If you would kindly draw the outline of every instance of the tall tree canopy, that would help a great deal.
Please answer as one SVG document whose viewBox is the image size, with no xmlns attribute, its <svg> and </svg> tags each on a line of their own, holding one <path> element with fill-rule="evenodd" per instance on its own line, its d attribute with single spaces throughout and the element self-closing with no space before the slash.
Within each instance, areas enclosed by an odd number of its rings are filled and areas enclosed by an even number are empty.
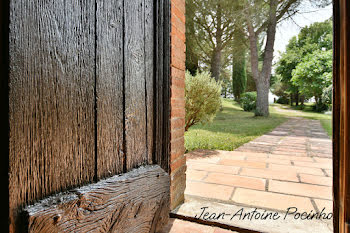
<svg viewBox="0 0 350 233">
<path fill-rule="evenodd" d="M 331 85 L 332 55 L 332 21 L 330 19 L 323 22 L 313 24 L 302 29 L 297 37 L 293 37 L 289 42 L 285 51 L 277 63 L 276 72 L 281 78 L 280 82 L 287 86 L 287 92 L 292 92 L 296 94 L 301 94 L 309 98 L 311 97 L 315 97 L 317 103 L 320 103 L 323 90 Z"/>
<path fill-rule="evenodd" d="M 322 98 L 323 90 L 330 86 L 332 83 L 332 51 L 328 50 L 328 51 L 317 50 L 312 53 L 305 56 L 302 62 L 297 65 L 292 74 L 292 80 L 293 84 L 297 86 L 302 94 L 309 96 L 314 96 L 316 101 L 316 105 L 322 104 Z"/>
<path fill-rule="evenodd" d="M 295 0 L 286 0 L 282 1 L 278 0 L 246 0 L 245 3 L 246 3 L 244 12 L 250 47 L 251 69 L 253 78 L 256 84 L 257 92 L 257 105 L 255 114 L 259 116 L 269 116 L 269 111 L 268 96 L 269 92 L 271 71 L 273 58 L 275 38 L 276 36 L 276 27 L 279 22 L 298 13 L 303 2 L 307 2 L 307 1 Z M 265 38 L 265 45 L 263 51 L 263 63 L 260 69 L 259 64 L 259 56 L 258 43 L 261 36 Z M 330 4 L 329 0 L 313 1 L 309 0 L 309 2 L 318 6 L 324 6 Z"/>
<path fill-rule="evenodd" d="M 216 80 L 220 80 L 220 75 L 223 70 L 230 62 L 230 46 L 234 33 L 236 16 L 239 12 L 239 6 L 238 8 L 239 1 L 225 0 L 212 0 L 208 1 L 196 0 L 186 0 L 187 9 L 186 10 L 187 17 L 186 21 L 188 26 L 187 29 L 189 33 L 187 36 L 188 44 L 190 50 L 196 47 L 196 51 L 191 52 L 195 53 L 199 60 L 203 65 L 209 68 L 212 75 Z M 189 56 L 192 60 L 192 55 Z"/>
<path fill-rule="evenodd" d="M 233 43 L 232 48 L 233 52 L 232 61 L 233 59 L 232 66 L 232 89 L 234 96 L 237 101 L 240 101 L 241 94 L 245 92 L 247 84 L 246 60 L 246 52 L 247 48 L 242 43 L 245 39 L 245 34 L 243 30 L 241 28 L 237 27 L 234 34 Z"/>
<path fill-rule="evenodd" d="M 255 114 L 259 116 L 269 116 L 268 96 L 270 85 L 270 80 L 276 33 L 276 27 L 278 23 L 299 13 L 302 5 L 306 2 L 322 7 L 330 4 L 331 0 L 212 0 L 208 1 L 196 0 L 186 0 L 187 6 L 187 23 L 189 27 L 187 38 L 190 49 L 195 50 L 199 65 L 208 68 L 215 79 L 219 80 L 222 72 L 232 61 L 234 55 L 232 55 L 232 44 L 237 26 L 245 33 L 245 40 L 241 42 L 244 47 L 246 39 L 248 42 L 250 62 L 249 66 L 249 72 L 254 80 L 257 92 L 257 108 Z M 258 49 L 262 40 L 264 45 Z M 258 60 L 262 57 L 262 61 Z"/>
</svg>

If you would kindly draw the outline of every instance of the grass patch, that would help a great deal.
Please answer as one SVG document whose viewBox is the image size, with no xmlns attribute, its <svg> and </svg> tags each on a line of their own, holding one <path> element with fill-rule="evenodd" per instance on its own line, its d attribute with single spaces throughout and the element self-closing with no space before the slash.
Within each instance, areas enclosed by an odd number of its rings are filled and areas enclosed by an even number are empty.
<svg viewBox="0 0 350 233">
<path fill-rule="evenodd" d="M 232 100 L 228 99 L 222 99 L 223 111 L 219 112 L 212 123 L 204 125 L 197 125 L 190 128 L 185 134 L 185 144 L 187 152 L 199 149 L 218 149 L 231 151 L 248 142 L 270 131 L 288 119 L 282 114 L 271 113 L 269 117 L 254 117 L 254 113 L 250 112 L 244 112 L 238 104 Z"/>
<path fill-rule="evenodd" d="M 332 119 L 321 119 L 320 121 L 322 126 L 325 130 L 331 139 L 332 135 Z"/>
</svg>

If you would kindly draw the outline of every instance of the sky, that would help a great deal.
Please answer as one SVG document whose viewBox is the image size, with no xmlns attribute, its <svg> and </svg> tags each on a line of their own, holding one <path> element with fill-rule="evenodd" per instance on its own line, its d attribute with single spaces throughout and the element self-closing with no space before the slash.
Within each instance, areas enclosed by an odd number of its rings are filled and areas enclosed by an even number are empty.
<svg viewBox="0 0 350 233">
<path fill-rule="evenodd" d="M 280 23 L 277 28 L 276 35 L 274 61 L 277 61 L 279 56 L 279 51 L 283 52 L 290 39 L 294 36 L 298 35 L 302 27 L 304 27 L 316 22 L 320 22 L 324 21 L 328 19 L 332 16 L 332 5 L 325 8 L 316 8 L 309 5 L 306 5 L 299 11 L 303 13 L 294 16 L 293 20 L 287 20 Z"/>
</svg>

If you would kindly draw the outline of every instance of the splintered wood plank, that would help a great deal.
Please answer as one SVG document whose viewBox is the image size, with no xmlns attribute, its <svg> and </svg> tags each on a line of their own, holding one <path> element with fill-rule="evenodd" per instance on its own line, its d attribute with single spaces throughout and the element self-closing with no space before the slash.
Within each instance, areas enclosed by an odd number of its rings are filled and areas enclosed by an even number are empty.
<svg viewBox="0 0 350 233">
<path fill-rule="evenodd" d="M 154 63 L 155 59 L 155 29 L 154 0 L 145 0 L 145 64 L 146 68 L 145 72 L 146 82 L 146 100 L 147 122 L 147 149 L 148 163 L 153 164 L 154 144 L 154 98 L 155 91 L 154 93 L 155 65 Z"/>
<path fill-rule="evenodd" d="M 144 5 L 143 0 L 136 0 L 134 1 L 124 1 L 124 23 L 125 27 L 124 52 L 125 56 L 124 60 L 125 84 L 125 129 L 126 153 L 126 166 L 127 170 L 138 166 L 147 163 L 146 136 L 146 112 L 145 77 L 145 50 L 144 37 L 145 33 L 144 22 Z"/>
<path fill-rule="evenodd" d="M 115 176 L 91 185 L 73 190 L 67 193 L 60 194 L 43 200 L 32 206 L 25 209 L 25 217 L 24 222 L 28 223 L 27 228 L 28 232 L 38 233 L 43 232 L 99 232 L 140 233 L 157 232 L 168 222 L 170 180 L 168 174 L 157 165 L 153 166 L 140 167 L 120 176 Z"/>
<path fill-rule="evenodd" d="M 52 1 L 38 1 L 13 0 L 10 4 L 10 21 L 9 114 L 10 131 L 9 136 L 9 159 L 10 231 L 13 231 L 18 210 L 24 205 L 52 193 L 74 186 L 92 181 L 94 174 L 94 76 L 95 37 L 94 26 L 95 5 L 93 0 L 69 1 L 62 0 Z"/>
<path fill-rule="evenodd" d="M 124 155 L 123 140 L 124 129 L 123 88 L 123 0 L 110 1 L 104 0 L 97 0 L 97 47 L 96 51 L 97 63 L 96 71 L 97 99 L 97 170 L 98 178 L 111 176 L 123 172 Z"/>
</svg>

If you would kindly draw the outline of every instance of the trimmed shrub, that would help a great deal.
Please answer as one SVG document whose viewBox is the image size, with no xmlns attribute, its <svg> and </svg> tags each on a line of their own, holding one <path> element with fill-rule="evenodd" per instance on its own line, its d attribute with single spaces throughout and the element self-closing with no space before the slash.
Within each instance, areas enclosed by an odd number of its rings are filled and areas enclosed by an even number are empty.
<svg viewBox="0 0 350 233">
<path fill-rule="evenodd" d="M 318 112 L 324 112 L 329 110 L 329 105 L 321 102 L 322 103 L 319 103 L 315 105 L 312 106 L 313 111 Z"/>
<path fill-rule="evenodd" d="M 221 105 L 221 83 L 214 80 L 208 72 L 199 73 L 198 72 L 196 76 L 192 76 L 189 72 L 186 72 L 185 81 L 186 86 L 185 89 L 185 101 L 186 99 L 185 107 L 186 111 L 185 124 L 185 132 L 192 126 L 196 124 L 200 123 L 204 124 L 212 121 L 216 114 L 219 110 Z"/>
<path fill-rule="evenodd" d="M 305 105 L 303 104 L 301 104 L 297 106 L 294 106 L 294 109 L 297 110 L 304 110 L 305 109 Z"/>
<path fill-rule="evenodd" d="M 283 96 L 281 98 L 280 96 L 276 102 L 280 104 L 289 104 L 289 99 L 287 97 Z"/>
<path fill-rule="evenodd" d="M 250 111 L 255 111 L 256 107 L 257 93 L 255 92 L 247 92 L 243 94 L 242 93 L 240 104 L 244 111 L 247 111 L 252 112 Z"/>
</svg>

